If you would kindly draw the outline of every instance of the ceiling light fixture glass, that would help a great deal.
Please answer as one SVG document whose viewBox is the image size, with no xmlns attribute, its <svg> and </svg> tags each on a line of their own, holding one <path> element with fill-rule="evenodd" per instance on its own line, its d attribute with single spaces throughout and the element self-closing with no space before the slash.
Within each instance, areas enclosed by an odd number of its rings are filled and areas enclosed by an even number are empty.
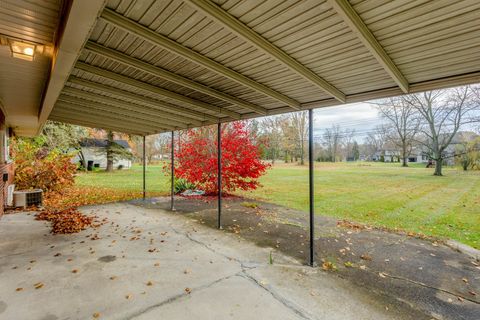
<svg viewBox="0 0 480 320">
<path fill-rule="evenodd" d="M 17 41 L 11 41 L 10 43 L 10 47 L 12 52 L 12 56 L 15 58 L 21 59 L 29 61 L 33 61 L 35 52 L 35 45 L 23 42 Z"/>
</svg>

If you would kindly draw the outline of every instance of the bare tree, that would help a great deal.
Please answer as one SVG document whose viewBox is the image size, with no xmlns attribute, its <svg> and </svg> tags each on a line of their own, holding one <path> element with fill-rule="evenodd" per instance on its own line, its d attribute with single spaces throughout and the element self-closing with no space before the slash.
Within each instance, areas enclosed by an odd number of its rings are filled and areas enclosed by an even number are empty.
<svg viewBox="0 0 480 320">
<path fill-rule="evenodd" d="M 271 117 L 267 117 L 261 120 L 259 124 L 260 128 L 261 136 L 265 138 L 266 142 L 267 156 L 272 160 L 272 164 L 274 164 L 276 159 L 279 157 L 281 149 L 282 131 L 282 117 L 276 116 Z"/>
<path fill-rule="evenodd" d="M 419 140 L 427 149 L 431 158 L 436 162 L 434 175 L 438 176 L 442 176 L 442 167 L 445 156 L 444 152 L 461 127 L 466 124 L 478 121 L 474 111 L 478 110 L 478 106 L 475 102 L 475 92 L 470 86 L 444 90 L 438 90 L 404 96 L 401 98 L 404 102 L 415 109 L 418 113 L 420 118 L 424 124 L 419 128 L 425 138 Z"/>
<path fill-rule="evenodd" d="M 326 148 L 329 155 L 329 157 L 332 162 L 336 162 L 337 158 L 339 154 L 343 139 L 342 132 L 339 125 L 332 125 L 332 127 L 325 129 L 324 133 L 322 137 L 323 144 Z"/>
<path fill-rule="evenodd" d="M 308 134 L 307 117 L 307 111 L 302 111 L 298 112 L 294 112 L 289 115 L 290 122 L 295 136 L 295 140 L 296 148 L 300 158 L 300 164 L 304 166 L 305 160 L 304 162 L 305 154 L 305 146 L 307 139 Z"/>
<path fill-rule="evenodd" d="M 284 115 L 279 117 L 279 122 L 282 134 L 281 147 L 284 153 L 285 162 L 289 161 L 289 155 L 292 163 L 293 159 L 296 145 L 295 132 L 291 124 L 291 120 L 288 115 Z"/>
<path fill-rule="evenodd" d="M 387 131 L 387 139 L 393 144 L 400 149 L 400 156 L 402 160 L 402 166 L 407 168 L 408 164 L 407 160 L 411 153 L 414 142 L 419 130 L 420 120 L 417 113 L 417 109 L 413 106 L 405 101 L 403 97 L 396 97 L 394 98 L 389 98 L 376 103 L 377 110 L 382 118 L 388 121 L 391 129 Z"/>
<path fill-rule="evenodd" d="M 373 131 L 368 133 L 366 139 L 365 148 L 366 146 L 366 151 L 369 157 L 372 158 L 375 154 L 383 149 L 384 149 L 385 145 L 386 137 L 386 128 L 383 126 L 377 126 Z"/>
<path fill-rule="evenodd" d="M 147 164 L 151 163 L 156 160 L 163 160 L 165 154 L 169 154 L 170 150 L 170 133 L 162 133 L 158 134 L 146 136 L 145 142 L 146 160 Z M 137 159 L 142 159 L 143 155 L 143 142 L 139 139 L 138 143 L 135 144 L 136 149 L 136 153 Z"/>
<path fill-rule="evenodd" d="M 353 148 L 355 140 L 354 141 L 355 133 L 355 129 L 346 129 L 341 133 L 342 137 L 341 141 L 342 140 L 343 149 L 343 154 L 346 159 L 350 158 L 354 158 L 353 153 Z"/>
</svg>

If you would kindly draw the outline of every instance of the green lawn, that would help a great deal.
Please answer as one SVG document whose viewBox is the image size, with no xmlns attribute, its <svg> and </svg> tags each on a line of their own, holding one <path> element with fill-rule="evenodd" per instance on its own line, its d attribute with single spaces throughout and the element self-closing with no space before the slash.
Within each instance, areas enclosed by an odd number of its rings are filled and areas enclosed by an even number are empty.
<svg viewBox="0 0 480 320">
<path fill-rule="evenodd" d="M 337 164 L 315 163 L 315 206 L 317 214 L 336 217 L 391 228 L 397 228 L 436 236 L 452 238 L 480 249 L 480 172 L 464 172 L 457 169 L 445 169 L 443 177 L 432 177 L 432 169 L 417 167 L 402 168 L 395 164 L 371 163 L 341 163 Z M 240 192 L 241 195 L 264 200 L 304 211 L 308 211 L 308 166 L 277 164 L 260 180 L 264 187 L 252 192 Z M 140 165 L 130 170 L 117 171 L 111 174 L 100 172 L 78 175 L 77 185 L 99 186 L 127 190 L 141 190 L 142 174 Z M 150 191 L 169 193 L 169 178 L 164 175 L 161 166 L 150 166 L 147 171 L 147 187 Z"/>
</svg>

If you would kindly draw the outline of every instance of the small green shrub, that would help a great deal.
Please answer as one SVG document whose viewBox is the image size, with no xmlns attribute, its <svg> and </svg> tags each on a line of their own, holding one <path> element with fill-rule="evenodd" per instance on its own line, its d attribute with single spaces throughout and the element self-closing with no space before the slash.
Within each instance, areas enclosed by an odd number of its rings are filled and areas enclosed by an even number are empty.
<svg viewBox="0 0 480 320">
<path fill-rule="evenodd" d="M 192 183 L 186 180 L 187 179 L 179 178 L 181 179 L 176 179 L 175 182 L 174 187 L 175 193 L 181 193 L 187 190 L 193 190 L 195 189 L 195 185 Z"/>
</svg>

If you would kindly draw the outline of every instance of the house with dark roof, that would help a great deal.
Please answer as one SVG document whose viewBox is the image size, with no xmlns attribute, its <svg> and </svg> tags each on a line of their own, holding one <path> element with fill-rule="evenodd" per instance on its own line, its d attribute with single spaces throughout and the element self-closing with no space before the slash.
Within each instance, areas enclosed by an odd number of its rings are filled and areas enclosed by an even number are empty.
<svg viewBox="0 0 480 320">
<path fill-rule="evenodd" d="M 455 164 L 455 160 L 465 147 L 466 144 L 478 138 L 479 135 L 470 131 L 459 131 L 454 136 L 447 147 L 444 152 L 444 164 L 452 166 Z M 400 149 L 390 146 L 390 148 L 379 150 L 372 156 L 372 161 L 395 162 L 400 162 L 401 153 Z M 414 146 L 408 158 L 408 163 L 428 163 L 430 160 L 429 151 L 427 147 L 420 145 Z M 450 134 L 439 135 L 439 140 L 442 141 L 450 136 Z"/>
<path fill-rule="evenodd" d="M 105 139 L 101 139 L 87 138 L 88 139 L 83 139 L 80 143 L 81 150 L 73 160 L 76 163 L 82 164 L 82 158 L 83 158 L 88 169 L 97 168 L 105 169 L 107 165 L 107 153 L 106 148 L 109 141 Z M 114 160 L 114 169 L 128 169 L 132 167 L 132 162 L 130 158 L 126 157 L 116 157 Z M 114 140 L 114 143 L 130 152 L 131 152 L 131 148 L 128 141 L 119 139 L 120 140 Z"/>
</svg>

